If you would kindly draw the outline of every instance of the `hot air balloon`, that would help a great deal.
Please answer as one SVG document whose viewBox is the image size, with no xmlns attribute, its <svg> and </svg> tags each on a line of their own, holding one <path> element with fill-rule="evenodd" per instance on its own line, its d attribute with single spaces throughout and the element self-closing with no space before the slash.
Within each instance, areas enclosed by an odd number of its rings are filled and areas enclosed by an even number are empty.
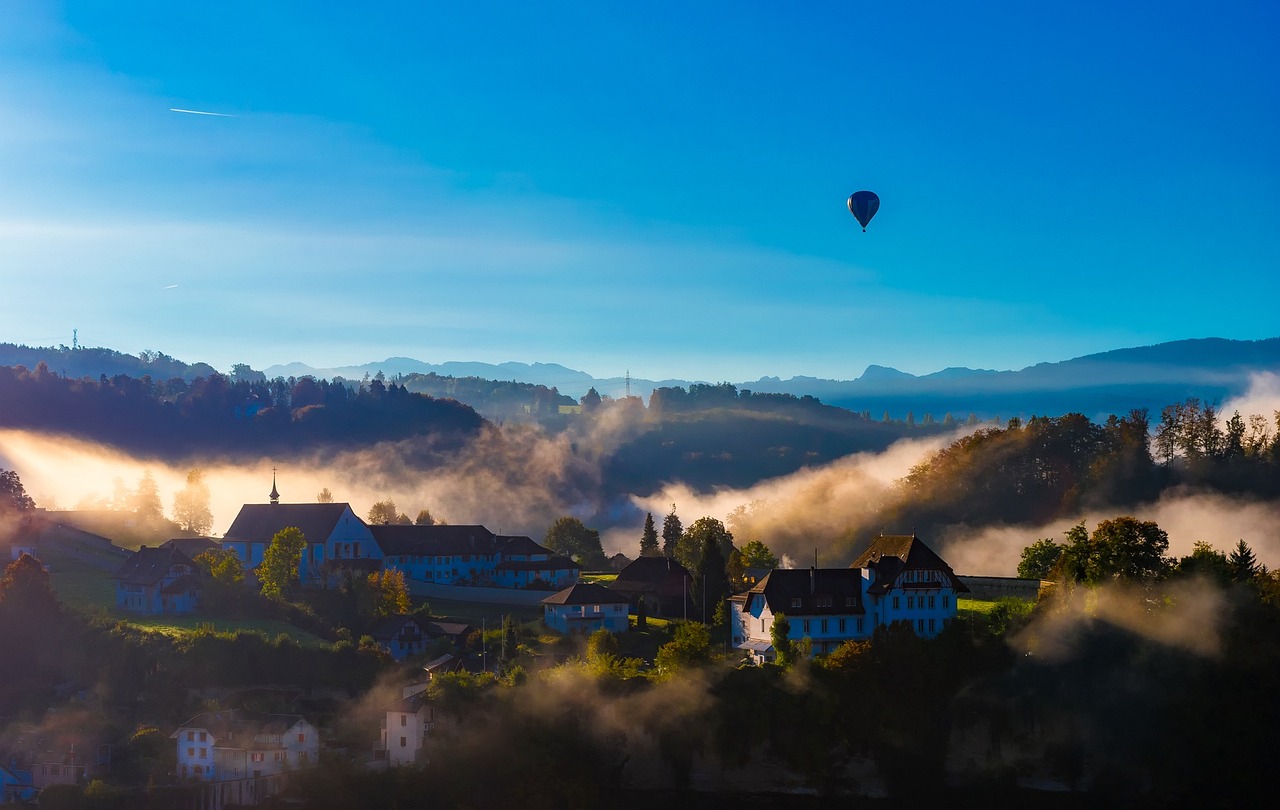
<svg viewBox="0 0 1280 810">
<path fill-rule="evenodd" d="M 850 211 L 860 224 L 865 233 L 868 224 L 877 212 L 879 205 L 879 198 L 874 192 L 863 190 L 854 193 L 848 198 L 847 205 Z"/>
</svg>

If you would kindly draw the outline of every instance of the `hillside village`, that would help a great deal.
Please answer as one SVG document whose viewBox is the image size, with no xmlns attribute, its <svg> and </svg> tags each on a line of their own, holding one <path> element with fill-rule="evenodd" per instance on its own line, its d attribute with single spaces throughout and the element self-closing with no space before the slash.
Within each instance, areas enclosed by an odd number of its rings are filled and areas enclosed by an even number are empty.
<svg viewBox="0 0 1280 810">
<path fill-rule="evenodd" d="M 6 575 L 0 583 L 0 636 L 12 654 L 0 663 L 0 797 L 47 806 L 127 806 L 143 784 L 159 807 L 255 807 L 285 795 L 321 808 L 353 784 L 383 790 L 389 770 L 412 782 L 473 767 L 468 741 L 477 727 L 524 734 L 519 705 L 610 703 L 608 716 L 639 694 L 679 706 L 685 690 L 712 678 L 710 716 L 661 731 L 689 709 L 636 717 L 617 731 L 626 749 L 598 748 L 597 731 L 539 715 L 547 733 L 593 752 L 578 766 L 544 762 L 537 768 L 557 775 L 556 791 L 605 789 L 613 780 L 631 790 L 775 791 L 783 784 L 821 785 L 842 795 L 897 796 L 998 777 L 1008 789 L 1075 791 L 1106 783 L 1104 760 L 1059 758 L 1057 745 L 1088 745 L 1071 718 L 1083 710 L 1041 706 L 1025 717 L 1002 697 L 1015 673 L 1037 659 L 1040 641 L 1011 657 L 1050 617 L 1104 609 L 1101 597 L 1079 597 L 1112 581 L 1165 589 L 1164 611 L 1179 611 L 1180 589 L 1205 580 L 1267 622 L 1280 585 L 1242 541 L 1229 556 L 1204 543 L 1180 561 L 1167 557 L 1168 538 L 1155 524 L 1125 517 L 1069 530 L 1065 544 L 1042 538 L 1025 548 L 1018 578 L 957 574 L 926 540 L 914 534 L 876 535 L 846 568 L 782 568 L 762 542 L 737 545 L 723 523 L 705 516 L 684 527 L 672 509 L 659 533 L 649 515 L 634 558 L 603 555 L 596 534 L 571 517 L 556 521 L 544 539 L 498 534 L 479 524 L 444 525 L 374 508 L 366 520 L 342 502 L 283 503 L 274 480 L 266 503 L 244 504 L 221 536 L 183 536 L 130 549 L 76 525 L 80 515 L 39 509 L 7 472 L 11 506 L 6 506 Z M 880 715 L 872 727 L 848 721 L 867 711 L 858 690 L 887 706 L 906 695 L 918 704 L 907 719 Z M 782 730 L 796 715 L 841 745 L 825 756 Z M 777 692 L 792 671 L 814 681 L 799 704 Z M 904 773 L 918 745 L 929 751 L 927 784 Z M 341 786 L 317 787 L 339 772 Z"/>
</svg>

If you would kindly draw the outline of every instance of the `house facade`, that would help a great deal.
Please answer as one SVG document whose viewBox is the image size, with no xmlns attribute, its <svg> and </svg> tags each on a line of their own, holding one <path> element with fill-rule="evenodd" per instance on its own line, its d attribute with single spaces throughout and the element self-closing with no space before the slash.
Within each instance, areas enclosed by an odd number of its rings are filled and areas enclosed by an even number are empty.
<svg viewBox="0 0 1280 810">
<path fill-rule="evenodd" d="M 270 715 L 256 719 L 238 711 L 199 714 L 180 726 L 170 737 L 175 740 L 178 778 L 214 782 L 263 778 L 312 767 L 318 763 L 320 741 L 316 728 L 299 715 Z"/>
<path fill-rule="evenodd" d="M 774 569 L 744 594 L 731 599 L 731 637 L 733 645 L 759 664 L 777 657 L 770 637 L 775 616 L 785 614 L 790 626 L 788 638 L 792 641 L 809 640 L 811 654 L 830 653 L 847 641 L 869 639 L 877 628 L 902 621 L 921 637 L 934 638 L 955 617 L 957 595 L 968 591 L 949 566 L 918 538 L 913 536 L 879 536 L 849 569 Z"/>
<path fill-rule="evenodd" d="M 559 556 L 527 537 L 496 535 L 480 525 L 381 525 L 369 527 L 382 552 L 385 567 L 402 571 L 407 579 L 437 584 L 453 584 L 513 588 L 542 587 L 548 589 L 559 589 L 577 582 L 580 567 L 570 559 Z"/>
<path fill-rule="evenodd" d="M 144 546 L 126 561 L 113 575 L 116 582 L 116 608 L 135 613 L 154 615 L 192 613 L 198 605 L 202 589 L 202 584 L 194 562 L 186 555 L 175 548 L 148 548 Z"/>
<path fill-rule="evenodd" d="M 385 708 L 381 731 L 381 748 L 387 762 L 392 767 L 417 764 L 421 762 L 421 753 L 429 733 L 434 726 L 434 710 L 423 691 L 404 698 Z"/>
<path fill-rule="evenodd" d="M 383 555 L 369 528 L 346 503 L 319 503 L 285 504 L 273 501 L 267 504 L 245 504 L 220 542 L 222 547 L 235 553 L 247 570 L 256 569 L 262 562 L 265 551 L 276 534 L 286 528 L 299 528 L 306 541 L 299 564 L 299 579 L 303 584 L 317 585 L 343 561 L 359 561 L 375 570 L 380 567 Z"/>
<path fill-rule="evenodd" d="M 691 614 L 690 595 L 693 591 L 691 575 L 686 568 L 673 558 L 659 556 L 655 557 L 640 557 L 623 568 L 610 586 L 611 590 L 629 597 L 632 609 L 638 612 L 642 602 L 646 615 L 673 618 L 686 618 Z"/>
<path fill-rule="evenodd" d="M 596 583 L 578 583 L 542 600 L 545 623 L 549 628 L 565 634 L 577 632 L 590 633 L 600 629 L 605 629 L 615 633 L 625 632 L 629 626 L 628 610 L 629 598 Z"/>
<path fill-rule="evenodd" d="M 402 661 L 409 657 L 422 654 L 426 649 L 429 638 L 417 619 L 411 616 L 393 616 L 379 623 L 370 634 L 377 643 L 390 654 L 393 660 Z"/>
</svg>

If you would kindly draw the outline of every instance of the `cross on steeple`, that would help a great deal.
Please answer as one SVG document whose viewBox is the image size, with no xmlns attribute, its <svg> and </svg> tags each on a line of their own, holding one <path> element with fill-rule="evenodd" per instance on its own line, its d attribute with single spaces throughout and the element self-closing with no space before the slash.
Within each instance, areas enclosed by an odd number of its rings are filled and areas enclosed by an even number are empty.
<svg viewBox="0 0 1280 810">
<path fill-rule="evenodd" d="M 272 489 L 270 493 L 270 504 L 278 504 L 280 496 L 277 490 L 276 481 L 276 468 L 274 465 L 272 469 L 273 475 L 273 482 Z"/>
</svg>

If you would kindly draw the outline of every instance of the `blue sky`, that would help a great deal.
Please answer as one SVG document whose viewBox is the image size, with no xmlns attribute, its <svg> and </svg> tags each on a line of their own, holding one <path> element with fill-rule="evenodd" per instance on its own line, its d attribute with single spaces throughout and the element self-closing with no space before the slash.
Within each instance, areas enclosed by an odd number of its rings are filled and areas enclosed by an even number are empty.
<svg viewBox="0 0 1280 810">
<path fill-rule="evenodd" d="M 227 369 L 233 363 L 339 365 L 401 355 L 426 360 L 558 362 L 596 374 L 748 381 L 764 374 L 854 378 L 871 362 L 922 374 L 952 365 L 1008 369 L 1118 347 L 1191 337 L 1265 338 L 1280 335 L 1280 48 L 1280 6 L 1269 3 L 842 3 L 456 4 L 406 3 L 59 3 L 9 0 L 0 18 L 0 340 L 40 345 L 81 342 L 135 353 L 147 347 Z M 864 235 L 843 206 L 858 188 L 878 191 L 882 209 Z M 185 115 L 169 108 L 215 111 L 232 117 Z"/>
</svg>

